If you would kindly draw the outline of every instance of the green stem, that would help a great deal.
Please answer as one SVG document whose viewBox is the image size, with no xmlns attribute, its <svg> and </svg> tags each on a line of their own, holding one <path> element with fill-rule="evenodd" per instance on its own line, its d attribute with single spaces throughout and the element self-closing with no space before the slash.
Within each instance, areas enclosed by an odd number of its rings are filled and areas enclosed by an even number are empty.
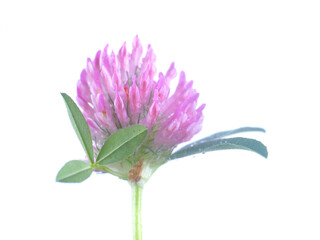
<svg viewBox="0 0 320 240">
<path fill-rule="evenodd" d="M 142 240 L 142 229 L 141 212 L 141 208 L 142 196 L 143 186 L 141 186 L 136 183 L 131 183 L 132 191 L 132 212 L 133 232 L 133 240 Z"/>
</svg>

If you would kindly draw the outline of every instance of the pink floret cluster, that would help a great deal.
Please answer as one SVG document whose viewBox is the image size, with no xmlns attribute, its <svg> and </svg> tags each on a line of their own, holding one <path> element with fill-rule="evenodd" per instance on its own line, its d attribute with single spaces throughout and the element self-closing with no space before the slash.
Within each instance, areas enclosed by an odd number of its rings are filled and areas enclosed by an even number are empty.
<svg viewBox="0 0 320 240">
<path fill-rule="evenodd" d="M 179 82 L 174 93 L 170 96 L 170 81 L 178 75 L 173 62 L 170 66 L 165 75 L 161 71 L 156 77 L 157 73 L 155 63 L 156 57 L 150 44 L 144 57 L 142 57 L 143 49 L 137 35 L 132 43 L 132 52 L 128 53 L 125 42 L 116 56 L 113 51 L 108 55 L 108 44 L 102 51 L 98 51 L 94 59 L 88 58 L 86 68 L 82 71 L 80 79 L 77 85 L 77 101 L 81 108 L 83 114 L 89 125 L 93 140 L 99 148 L 108 137 L 119 129 L 138 124 L 146 126 L 149 130 L 152 141 L 152 148 L 164 148 L 168 149 L 173 148 L 180 143 L 190 140 L 194 135 L 200 131 L 203 119 L 202 111 L 205 106 L 204 104 L 197 108 L 197 100 L 199 95 L 192 87 L 193 81 L 186 81 L 185 72 L 180 72 Z"/>
</svg>

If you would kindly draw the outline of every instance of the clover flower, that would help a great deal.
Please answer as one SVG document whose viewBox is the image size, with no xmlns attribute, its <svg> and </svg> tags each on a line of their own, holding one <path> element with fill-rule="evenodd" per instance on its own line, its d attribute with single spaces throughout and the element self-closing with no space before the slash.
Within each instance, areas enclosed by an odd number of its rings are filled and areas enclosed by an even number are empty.
<svg viewBox="0 0 320 240">
<path fill-rule="evenodd" d="M 156 57 L 150 44 L 144 57 L 142 58 L 143 49 L 137 35 L 132 43 L 132 53 L 128 53 L 125 42 L 116 56 L 113 51 L 108 55 L 108 44 L 103 51 L 98 51 L 93 61 L 89 57 L 87 61 L 87 66 L 82 72 L 77 88 L 77 100 L 88 123 L 94 140 L 100 147 L 108 137 L 119 129 L 138 124 L 145 125 L 150 131 L 155 130 L 153 148 L 173 148 L 182 142 L 188 141 L 197 133 L 201 130 L 201 125 L 203 118 L 202 111 L 205 105 L 196 108 L 197 102 L 199 95 L 192 87 L 192 81 L 186 81 L 186 77 L 184 72 L 180 73 L 179 83 L 174 94 L 169 96 L 170 91 L 169 82 L 176 77 L 177 73 L 173 62 L 165 75 L 161 72 L 156 76 L 157 71 L 155 64 Z"/>
<path fill-rule="evenodd" d="M 147 148 L 159 157 L 163 153 L 171 152 L 178 144 L 189 140 L 200 131 L 203 119 L 202 109 L 206 106 L 203 104 L 197 108 L 197 102 L 199 95 L 192 87 L 193 81 L 187 81 L 184 71 L 180 72 L 179 82 L 174 93 L 170 97 L 170 82 L 178 75 L 173 62 L 165 74 L 161 72 L 157 75 L 155 63 L 156 57 L 152 48 L 148 46 L 145 56 L 142 58 L 143 50 L 139 39 L 136 35 L 132 45 L 132 52 L 129 54 L 125 42 L 116 55 L 113 51 L 108 55 L 108 44 L 102 51 L 98 51 L 94 59 L 88 58 L 86 67 L 82 72 L 77 85 L 77 101 L 89 126 L 96 150 L 102 147 L 107 138 L 119 129 L 135 125 L 145 125 L 149 132 Z M 121 167 L 119 163 L 110 167 L 125 176 L 134 166 Z M 145 163 L 156 158 L 144 159 Z M 160 163 L 167 159 L 156 159 Z"/>
<path fill-rule="evenodd" d="M 177 145 L 190 139 L 202 129 L 204 103 L 197 108 L 197 102 L 199 95 L 192 87 L 192 81 L 187 81 L 184 71 L 180 73 L 179 81 L 174 93 L 170 94 L 170 82 L 176 77 L 177 73 L 173 62 L 165 74 L 161 72 L 157 75 L 155 64 L 156 57 L 150 45 L 148 46 L 145 56 L 142 57 L 143 50 L 139 38 L 135 37 L 132 47 L 132 52 L 128 53 L 125 42 L 116 56 L 115 52 L 108 53 L 108 44 L 103 51 L 98 51 L 94 60 L 88 59 L 86 68 L 82 72 L 77 85 L 77 101 L 83 112 L 67 94 L 62 93 L 71 122 L 87 156 L 86 161 L 80 160 L 70 161 L 63 166 L 55 178 L 59 182 L 81 182 L 90 177 L 93 171 L 106 172 L 128 181 L 132 189 L 133 240 L 142 240 L 141 200 L 143 187 L 155 170 L 169 160 L 212 151 L 230 149 L 239 149 L 253 151 L 267 158 L 268 154 L 267 148 L 260 142 L 254 139 L 238 137 L 230 138 L 224 137 L 242 132 L 255 131 L 265 132 L 262 128 L 247 127 L 216 133 L 185 146 L 172 154 Z"/>
</svg>

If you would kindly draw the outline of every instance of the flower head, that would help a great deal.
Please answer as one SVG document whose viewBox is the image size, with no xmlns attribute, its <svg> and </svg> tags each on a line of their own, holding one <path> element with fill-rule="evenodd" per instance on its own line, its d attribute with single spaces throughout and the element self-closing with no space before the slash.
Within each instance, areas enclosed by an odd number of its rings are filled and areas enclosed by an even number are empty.
<svg viewBox="0 0 320 240">
<path fill-rule="evenodd" d="M 108 44 L 102 51 L 98 51 L 94 59 L 88 58 L 86 67 L 82 72 L 77 87 L 77 101 L 81 108 L 84 116 L 88 123 L 96 149 L 100 148 L 108 137 L 119 129 L 138 124 L 147 126 L 149 134 L 143 149 L 137 155 L 133 161 L 122 162 L 110 165 L 113 170 L 127 175 L 131 181 L 139 181 L 141 177 L 151 175 L 154 170 L 166 161 L 167 157 L 178 144 L 189 140 L 200 131 L 203 118 L 202 112 L 204 104 L 197 108 L 197 100 L 199 95 L 192 87 L 192 81 L 187 81 L 184 71 L 180 73 L 178 85 L 174 93 L 170 96 L 170 82 L 176 77 L 177 73 L 173 62 L 165 74 L 161 72 L 157 75 L 155 63 L 156 57 L 150 45 L 148 46 L 145 56 L 142 57 L 143 49 L 137 35 L 132 43 L 132 52 L 128 53 L 125 42 L 116 55 L 113 51 L 108 55 Z"/>
</svg>

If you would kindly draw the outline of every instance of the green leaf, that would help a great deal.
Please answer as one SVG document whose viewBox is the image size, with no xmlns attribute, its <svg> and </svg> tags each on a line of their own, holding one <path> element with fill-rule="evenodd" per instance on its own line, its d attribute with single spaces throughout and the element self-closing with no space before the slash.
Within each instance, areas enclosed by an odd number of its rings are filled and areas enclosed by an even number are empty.
<svg viewBox="0 0 320 240">
<path fill-rule="evenodd" d="M 267 159 L 268 153 L 266 146 L 260 142 L 254 139 L 243 138 L 241 137 L 235 137 L 237 138 L 219 139 L 208 139 L 192 143 L 175 152 L 174 154 L 170 156 L 170 159 L 180 158 L 200 153 L 205 153 L 209 151 L 225 150 L 230 149 L 240 149 L 252 151 L 259 154 Z"/>
<path fill-rule="evenodd" d="M 61 182 L 76 183 L 81 182 L 88 178 L 91 174 L 93 170 L 90 163 L 79 160 L 72 160 L 65 164 L 58 173 L 56 179 L 57 182 Z"/>
<path fill-rule="evenodd" d="M 97 164 L 105 165 L 122 160 L 133 154 L 137 147 L 142 143 L 146 136 L 148 131 L 146 127 L 141 125 L 136 125 L 124 129 L 120 129 L 108 138 L 102 147 L 96 160 Z"/>
<path fill-rule="evenodd" d="M 67 94 L 63 93 L 61 93 L 62 96 L 66 104 L 67 109 L 70 120 L 75 131 L 91 163 L 94 163 L 93 152 L 92 139 L 88 124 L 87 123 L 84 117 L 79 109 L 75 103 Z"/>
</svg>

